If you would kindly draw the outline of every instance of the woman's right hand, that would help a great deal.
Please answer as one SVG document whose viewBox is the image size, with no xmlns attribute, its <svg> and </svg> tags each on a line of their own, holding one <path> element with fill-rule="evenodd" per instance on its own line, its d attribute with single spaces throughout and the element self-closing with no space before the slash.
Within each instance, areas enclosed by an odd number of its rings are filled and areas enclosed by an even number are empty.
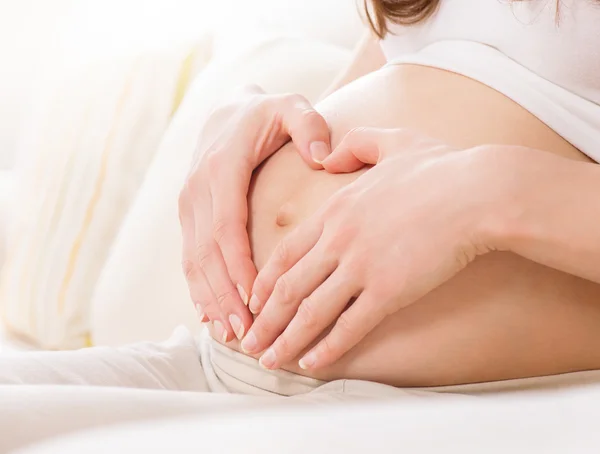
<svg viewBox="0 0 600 454">
<path fill-rule="evenodd" d="M 189 173 L 179 198 L 179 213 L 183 236 L 183 250 L 182 265 L 192 299 L 202 322 L 212 321 L 215 335 L 223 342 L 231 341 L 235 336 L 241 339 L 251 326 L 253 319 L 247 306 L 248 300 L 257 272 L 253 262 L 246 226 L 248 218 L 247 205 L 247 194 L 252 173 L 263 161 L 291 139 L 306 163 L 313 169 L 321 169 L 319 162 L 330 153 L 330 134 L 327 123 L 304 97 L 297 95 L 268 95 L 255 87 L 249 87 L 234 102 L 223 106 L 215 111 L 206 123 Z"/>
</svg>

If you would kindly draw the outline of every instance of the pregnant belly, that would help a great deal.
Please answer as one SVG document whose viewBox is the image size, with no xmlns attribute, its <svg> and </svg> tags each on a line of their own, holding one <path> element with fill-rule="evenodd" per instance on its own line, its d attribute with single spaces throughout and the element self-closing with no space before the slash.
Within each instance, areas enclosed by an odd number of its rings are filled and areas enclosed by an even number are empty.
<svg viewBox="0 0 600 454">
<path fill-rule="evenodd" d="M 352 378 L 370 380 L 398 386 L 427 386 L 486 381 L 559 373 L 600 367 L 600 286 L 533 263 L 508 253 L 492 253 L 477 260 L 456 277 L 413 305 L 390 317 L 334 365 L 311 375 L 323 379 Z M 588 159 L 534 117 L 502 95 L 470 79 L 440 70 L 416 66 L 396 66 L 376 72 L 335 93 L 318 106 L 330 125 L 334 145 L 352 128 L 357 126 L 410 127 L 459 147 L 491 143 L 523 145 L 544 149 L 575 159 Z M 345 175 L 333 175 L 308 169 L 291 145 L 286 145 L 255 171 L 249 196 L 250 220 L 248 228 L 255 262 L 260 270 L 280 239 L 311 214 L 337 190 L 355 180 L 363 171 Z M 293 363 L 284 368 L 305 374 Z M 239 350 L 238 342 L 230 342 L 229 347 Z M 431 222 L 443 222 L 433 214 Z"/>
</svg>

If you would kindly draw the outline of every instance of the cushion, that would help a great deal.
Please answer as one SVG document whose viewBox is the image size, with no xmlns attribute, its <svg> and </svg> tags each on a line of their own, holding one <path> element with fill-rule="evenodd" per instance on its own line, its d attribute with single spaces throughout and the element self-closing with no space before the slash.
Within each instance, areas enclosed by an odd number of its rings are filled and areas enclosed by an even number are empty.
<svg viewBox="0 0 600 454">
<path fill-rule="evenodd" d="M 19 187 L 12 205 L 16 208 L 7 233 L 9 246 L 0 284 L 0 312 L 9 334 L 25 338 L 39 347 L 50 349 L 75 348 L 89 345 L 89 303 L 97 280 L 125 214 L 134 198 L 173 114 L 177 109 L 189 82 L 209 58 L 211 42 L 207 36 L 196 44 L 142 54 L 92 66 L 63 80 L 57 85 L 45 86 L 36 112 L 27 125 L 27 138 L 21 154 L 29 158 L 17 165 Z"/>
</svg>

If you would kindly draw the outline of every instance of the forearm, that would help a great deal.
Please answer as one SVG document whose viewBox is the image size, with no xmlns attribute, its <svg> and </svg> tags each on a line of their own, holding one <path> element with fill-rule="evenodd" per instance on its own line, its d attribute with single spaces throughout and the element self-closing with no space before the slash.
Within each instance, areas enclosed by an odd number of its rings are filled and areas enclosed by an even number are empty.
<svg viewBox="0 0 600 454">
<path fill-rule="evenodd" d="M 506 168 L 513 173 L 508 175 L 510 189 L 504 191 L 498 210 L 503 219 L 498 222 L 493 247 L 510 251 L 536 262 L 592 281 L 600 283 L 600 165 L 574 161 L 536 150 L 521 150 L 523 157 L 514 164 L 520 168 Z"/>
</svg>

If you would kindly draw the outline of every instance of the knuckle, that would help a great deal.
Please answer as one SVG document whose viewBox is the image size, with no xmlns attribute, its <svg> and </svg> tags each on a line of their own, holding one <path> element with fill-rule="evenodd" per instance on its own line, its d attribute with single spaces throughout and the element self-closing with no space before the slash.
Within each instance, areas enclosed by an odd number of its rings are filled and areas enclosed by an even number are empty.
<svg viewBox="0 0 600 454">
<path fill-rule="evenodd" d="M 232 290 L 227 290 L 216 295 L 216 300 L 218 305 L 222 307 L 226 305 L 233 300 L 234 296 L 234 291 Z"/>
<path fill-rule="evenodd" d="M 222 162 L 223 160 L 221 156 L 222 154 L 217 150 L 213 149 L 207 152 L 206 159 L 206 163 L 210 176 L 214 175 L 220 171 L 222 167 Z"/>
<path fill-rule="evenodd" d="M 316 111 L 312 108 L 305 108 L 301 111 L 301 121 L 306 124 L 311 125 L 318 127 L 322 125 L 326 127 L 325 121 L 321 115 Z"/>
<path fill-rule="evenodd" d="M 178 206 L 180 211 L 184 211 L 182 210 L 189 204 L 190 200 L 189 190 L 187 184 L 184 184 L 184 186 L 179 193 L 178 200 Z"/>
<path fill-rule="evenodd" d="M 349 208 L 353 207 L 356 203 L 356 196 L 350 189 L 344 188 L 337 193 L 331 197 L 324 210 L 325 216 L 328 217 L 333 217 L 339 214 L 343 214 L 347 213 Z"/>
<path fill-rule="evenodd" d="M 218 244 L 222 244 L 225 238 L 227 238 L 229 233 L 231 229 L 230 223 L 223 219 L 218 219 L 214 221 L 213 228 L 213 236 L 215 240 Z"/>
<path fill-rule="evenodd" d="M 425 136 L 417 132 L 413 129 L 408 128 L 404 127 L 389 130 L 390 136 L 395 137 L 401 139 L 420 139 L 427 136 Z"/>
<path fill-rule="evenodd" d="M 203 323 L 217 319 L 219 315 L 218 311 L 215 311 L 212 305 L 198 299 L 193 301 L 196 310 L 200 309 L 201 313 L 201 317 L 200 319 L 202 323 Z"/>
<path fill-rule="evenodd" d="M 356 190 L 346 187 L 340 191 L 337 195 L 336 204 L 334 205 L 350 205 L 354 204 L 358 197 Z"/>
<path fill-rule="evenodd" d="M 274 326 L 273 328 L 272 323 L 261 319 L 262 318 L 257 318 L 256 322 L 252 326 L 253 331 L 256 335 L 258 339 L 271 339 L 273 334 L 275 333 Z"/>
<path fill-rule="evenodd" d="M 278 352 L 278 356 L 282 357 L 286 357 L 290 354 L 291 350 L 291 348 L 288 340 L 286 336 L 285 335 L 281 335 L 277 340 L 276 344 L 276 348 Z"/>
<path fill-rule="evenodd" d="M 331 339 L 330 335 L 328 335 L 320 342 L 319 349 L 321 353 L 324 357 L 330 358 L 335 357 L 336 353 L 336 349 L 335 349 Z"/>
<path fill-rule="evenodd" d="M 409 149 L 416 148 L 422 145 L 422 141 L 426 136 L 417 133 L 413 130 L 406 128 L 400 128 L 389 131 L 391 133 L 386 135 L 386 147 L 401 147 Z"/>
<path fill-rule="evenodd" d="M 348 252 L 348 247 L 353 241 L 357 235 L 358 228 L 349 223 L 343 222 L 338 225 L 336 225 L 333 232 L 328 231 L 325 237 L 324 245 L 326 251 L 338 257 L 340 257 Z"/>
<path fill-rule="evenodd" d="M 242 179 L 246 178 L 242 173 L 247 169 L 253 172 L 257 166 L 256 159 L 251 153 L 244 153 L 235 157 L 237 165 L 232 171 L 237 172 L 237 178 Z"/>
<path fill-rule="evenodd" d="M 285 304 L 293 301 L 293 293 L 291 285 L 289 282 L 289 278 L 284 274 L 277 279 L 274 290 L 274 294 L 278 302 Z"/>
<path fill-rule="evenodd" d="M 304 329 L 312 330 L 318 327 L 319 323 L 319 319 L 316 312 L 314 303 L 309 298 L 305 298 L 302 302 L 298 309 L 297 315 Z"/>
<path fill-rule="evenodd" d="M 214 247 L 210 243 L 206 243 L 198 243 L 196 247 L 196 255 L 198 263 L 201 268 L 205 268 L 210 261 L 214 252 Z"/>
<path fill-rule="evenodd" d="M 377 273 L 378 281 L 379 285 L 373 286 L 370 290 L 370 295 L 373 300 L 384 306 L 383 302 L 390 300 L 390 289 L 396 287 L 405 288 L 402 285 L 403 277 L 400 275 L 395 275 L 393 278 L 393 283 L 391 286 L 391 281 L 389 277 L 384 275 L 384 273 Z"/>
<path fill-rule="evenodd" d="M 329 212 L 335 212 L 341 208 L 351 200 L 352 194 L 350 190 L 346 188 L 343 188 L 331 197 L 330 202 L 327 207 Z"/>
<path fill-rule="evenodd" d="M 362 135 L 363 134 L 367 131 L 367 127 L 362 126 L 360 127 L 355 127 L 351 129 L 350 130 L 347 134 L 347 137 L 351 138 Z"/>
<path fill-rule="evenodd" d="M 181 265 L 185 277 L 187 281 L 194 280 L 196 276 L 196 267 L 193 261 L 189 260 L 184 260 Z"/>
<path fill-rule="evenodd" d="M 336 329 L 343 339 L 349 339 L 353 337 L 355 330 L 353 326 L 346 313 L 342 313 L 338 319 L 335 325 Z"/>
<path fill-rule="evenodd" d="M 193 298 L 192 301 L 194 305 L 200 307 L 203 311 L 207 309 L 209 306 L 204 300 L 204 299 L 196 297 L 197 298 Z"/>
<path fill-rule="evenodd" d="M 309 100 L 300 94 L 288 94 L 283 97 L 284 102 L 288 104 L 293 109 L 299 111 L 299 120 L 300 124 L 312 124 L 314 127 L 318 123 L 326 125 L 325 121 L 320 113 L 317 112 L 312 106 Z"/>
<path fill-rule="evenodd" d="M 277 248 L 276 255 L 275 254 L 276 265 L 281 268 L 285 268 L 290 260 L 290 253 L 289 246 L 287 240 L 283 239 L 280 242 Z"/>
<path fill-rule="evenodd" d="M 355 127 L 350 130 L 344 137 L 343 142 L 347 144 L 352 144 L 352 143 L 360 140 L 363 136 L 367 137 L 370 129 L 367 127 L 362 126 L 360 127 Z"/>
<path fill-rule="evenodd" d="M 366 265 L 365 264 L 369 262 L 364 258 L 368 256 L 362 251 L 358 251 L 353 254 L 350 254 L 345 261 L 343 268 L 345 273 L 349 276 L 363 276 Z"/>
<path fill-rule="evenodd" d="M 180 202 L 192 202 L 197 195 L 201 192 L 202 186 L 205 180 L 201 177 L 200 172 L 194 172 L 188 177 L 180 194 Z"/>
<path fill-rule="evenodd" d="M 301 106 L 303 107 L 310 102 L 303 96 L 299 94 L 295 93 L 288 93 L 281 96 L 285 103 L 286 102 L 295 107 L 299 107 Z"/>
<path fill-rule="evenodd" d="M 273 97 L 269 95 L 256 95 L 251 98 L 248 103 L 245 110 L 247 114 L 252 115 L 262 115 L 266 114 L 271 111 L 273 104 Z"/>
</svg>

